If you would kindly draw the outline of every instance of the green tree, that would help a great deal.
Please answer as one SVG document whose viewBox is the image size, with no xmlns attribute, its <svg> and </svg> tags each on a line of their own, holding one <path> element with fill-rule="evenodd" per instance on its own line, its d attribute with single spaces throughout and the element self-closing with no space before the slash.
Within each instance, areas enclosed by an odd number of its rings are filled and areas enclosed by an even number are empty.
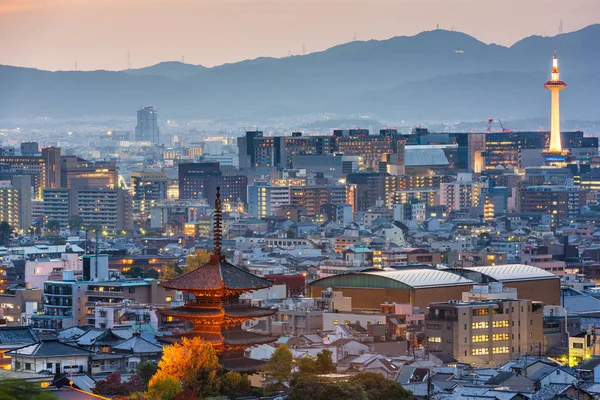
<svg viewBox="0 0 600 400">
<path fill-rule="evenodd" d="M 252 392 L 251 384 L 247 376 L 233 371 L 229 371 L 222 377 L 221 382 L 221 394 L 229 397 L 230 398 L 235 398 L 247 396 Z"/>
<path fill-rule="evenodd" d="M 394 380 L 386 379 L 382 374 L 371 372 L 363 372 L 356 375 L 352 379 L 353 382 L 364 387 L 368 395 L 368 400 L 378 400 L 390 398 L 390 399 L 409 400 L 413 400 L 414 398 L 411 392 L 406 390 Z"/>
<path fill-rule="evenodd" d="M 145 393 L 144 398 L 148 399 L 157 400 L 171 400 L 179 393 L 183 390 L 178 379 L 174 377 L 162 374 L 160 376 L 152 378 L 147 392 Z"/>
<path fill-rule="evenodd" d="M 174 344 L 163 349 L 163 355 L 158 365 L 158 370 L 154 376 L 150 379 L 149 388 L 155 385 L 156 382 L 163 382 L 166 377 L 172 377 L 179 381 L 183 389 L 190 389 L 197 397 L 201 398 L 218 394 L 219 382 L 217 373 L 220 368 L 215 350 L 211 344 L 199 338 L 188 339 L 184 338 L 181 343 Z"/>
<path fill-rule="evenodd" d="M 263 368 L 269 379 L 271 384 L 276 385 L 280 385 L 290 380 L 292 372 L 293 360 L 292 352 L 290 350 L 287 346 L 284 345 L 277 348 L 270 358 L 270 359 Z"/>
<path fill-rule="evenodd" d="M 21 379 L 2 379 L 0 382 L 0 400 L 55 400 L 56 398 L 51 392 L 43 391 L 39 386 L 39 384 L 35 384 Z"/>
<path fill-rule="evenodd" d="M 0 224 L 0 245 L 7 245 L 12 235 L 14 229 L 11 227 L 7 221 L 2 221 Z"/>
<path fill-rule="evenodd" d="M 147 385 L 152 377 L 158 370 L 158 365 L 152 361 L 146 360 L 148 361 L 143 361 L 136 366 L 136 374 L 141 378 L 143 382 Z"/>
<path fill-rule="evenodd" d="M 368 400 L 369 398 L 363 386 L 350 381 L 341 381 L 337 382 L 326 379 L 308 375 L 298 375 L 291 381 L 291 388 L 286 400 L 330 400 L 337 399 L 360 400 Z M 377 400 L 384 400 L 382 398 Z"/>
<path fill-rule="evenodd" d="M 336 366 L 333 362 L 332 357 L 332 351 L 325 349 L 317 354 L 316 365 L 317 373 L 323 374 L 327 374 L 331 373 L 336 372 Z"/>
<path fill-rule="evenodd" d="M 297 360 L 297 364 L 299 373 L 304 374 L 317 374 L 317 366 L 315 357 L 309 354 L 308 354 L 298 359 Z"/>
<path fill-rule="evenodd" d="M 50 220 L 46 223 L 45 227 L 49 232 L 54 234 L 58 232 L 60 228 L 60 222 L 56 220 Z"/>
</svg>

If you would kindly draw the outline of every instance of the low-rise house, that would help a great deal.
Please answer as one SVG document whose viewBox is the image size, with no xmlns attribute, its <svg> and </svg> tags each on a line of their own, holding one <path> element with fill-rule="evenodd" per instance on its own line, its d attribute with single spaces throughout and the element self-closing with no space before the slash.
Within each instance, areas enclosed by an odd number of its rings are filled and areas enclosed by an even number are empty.
<svg viewBox="0 0 600 400">
<path fill-rule="evenodd" d="M 22 371 L 36 373 L 82 373 L 88 371 L 89 358 L 92 352 L 84 349 L 61 342 L 57 339 L 43 341 L 13 350 L 7 353 L 12 359 L 12 369 L 16 371 Z"/>
</svg>

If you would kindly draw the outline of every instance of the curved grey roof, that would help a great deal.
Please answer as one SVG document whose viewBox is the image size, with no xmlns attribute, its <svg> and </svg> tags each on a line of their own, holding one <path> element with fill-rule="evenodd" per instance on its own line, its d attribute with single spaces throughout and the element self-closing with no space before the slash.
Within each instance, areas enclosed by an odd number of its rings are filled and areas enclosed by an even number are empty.
<svg viewBox="0 0 600 400">
<path fill-rule="evenodd" d="M 383 277 L 398 281 L 414 288 L 422 288 L 446 286 L 469 285 L 477 284 L 472 280 L 447 271 L 432 269 L 405 269 L 407 270 L 379 271 L 366 272 L 366 273 Z"/>
<path fill-rule="evenodd" d="M 480 273 L 488 276 L 500 282 L 522 281 L 544 279 L 560 279 L 559 277 L 549 272 L 534 266 L 523 264 L 508 264 L 504 265 L 490 266 L 468 267 L 463 269 Z"/>
</svg>

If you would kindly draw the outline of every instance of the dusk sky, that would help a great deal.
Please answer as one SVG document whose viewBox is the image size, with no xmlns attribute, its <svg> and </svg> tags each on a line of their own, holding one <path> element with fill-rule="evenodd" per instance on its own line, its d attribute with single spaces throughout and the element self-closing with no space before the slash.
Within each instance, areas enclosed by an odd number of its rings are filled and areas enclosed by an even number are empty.
<svg viewBox="0 0 600 400">
<path fill-rule="evenodd" d="M 169 60 L 179 60 L 184 54 L 185 62 L 210 66 L 261 56 L 281 57 L 290 54 L 301 54 L 303 42 L 307 53 L 323 50 L 334 45 L 351 41 L 355 32 L 358 40 L 383 39 L 435 29 L 437 24 L 442 28 L 465 32 L 487 43 L 510 45 L 523 37 L 536 34 L 551 36 L 557 34 L 561 18 L 565 33 L 600 21 L 600 0 L 283 0 L 0 0 L 0 64 L 24 66 L 53 70 L 74 68 L 76 61 L 80 70 L 101 69 L 119 70 L 127 68 L 127 52 L 130 51 L 132 67 L 137 68 Z"/>
</svg>

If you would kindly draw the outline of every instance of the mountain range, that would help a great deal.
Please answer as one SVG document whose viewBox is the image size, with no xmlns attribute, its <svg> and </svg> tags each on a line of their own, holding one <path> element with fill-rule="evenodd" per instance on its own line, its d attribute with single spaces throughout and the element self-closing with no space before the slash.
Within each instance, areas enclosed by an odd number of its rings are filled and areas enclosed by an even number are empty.
<svg viewBox="0 0 600 400">
<path fill-rule="evenodd" d="M 592 25 L 580 30 L 552 37 L 530 36 L 508 47 L 484 43 L 464 33 L 441 30 L 423 32 L 411 37 L 396 37 L 386 40 L 354 41 L 312 54 L 282 58 L 260 58 L 208 68 L 177 62 L 166 62 L 145 68 L 122 71 L 63 71 L 55 72 L 0 65 L 0 118 L 97 116 L 106 115 L 133 115 L 140 105 L 157 105 L 162 118 L 260 118 L 318 113 L 367 114 L 398 120 L 449 120 L 484 119 L 490 116 L 501 119 L 543 117 L 549 115 L 549 95 L 542 84 L 549 79 L 553 50 L 558 49 L 561 77 L 569 86 L 561 95 L 561 109 L 565 119 L 597 119 L 599 114 L 600 72 L 600 25 Z"/>
</svg>

